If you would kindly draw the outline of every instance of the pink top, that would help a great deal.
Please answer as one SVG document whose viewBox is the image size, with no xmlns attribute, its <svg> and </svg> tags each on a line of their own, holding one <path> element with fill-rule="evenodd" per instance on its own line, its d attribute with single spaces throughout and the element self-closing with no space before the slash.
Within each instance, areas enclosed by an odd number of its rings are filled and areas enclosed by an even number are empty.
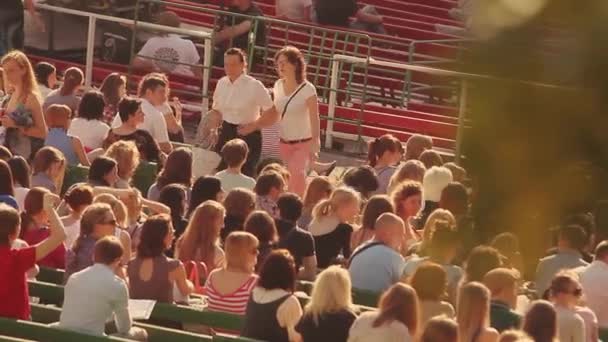
<svg viewBox="0 0 608 342">
<path fill-rule="evenodd" d="M 67 251 L 64 243 L 61 243 L 59 246 L 45 257 L 37 262 L 38 265 L 57 269 L 65 269 L 66 265 L 66 255 Z M 28 245 L 33 246 L 41 242 L 50 236 L 50 232 L 48 228 L 44 227 L 40 228 L 32 228 L 25 232 L 24 233 L 22 239 L 28 243 Z"/>
<path fill-rule="evenodd" d="M 205 285 L 205 290 L 208 297 L 208 306 L 211 311 L 215 311 L 231 313 L 240 315 L 244 315 L 250 295 L 258 280 L 258 275 L 253 274 L 236 290 L 231 293 L 223 295 L 214 288 L 212 273 Z"/>
</svg>

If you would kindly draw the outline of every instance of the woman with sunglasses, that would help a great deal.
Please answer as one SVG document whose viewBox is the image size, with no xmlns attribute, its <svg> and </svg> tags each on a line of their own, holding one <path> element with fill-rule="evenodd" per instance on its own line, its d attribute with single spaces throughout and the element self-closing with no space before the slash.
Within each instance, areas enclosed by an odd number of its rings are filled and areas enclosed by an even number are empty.
<svg viewBox="0 0 608 342">
<path fill-rule="evenodd" d="M 550 288 L 550 295 L 557 314 L 557 320 L 558 336 L 560 341 L 581 342 L 594 341 L 598 341 L 598 333 L 597 318 L 593 312 L 588 308 L 579 305 L 582 294 L 582 288 L 575 274 L 566 271 L 558 274 L 553 278 Z"/>
</svg>

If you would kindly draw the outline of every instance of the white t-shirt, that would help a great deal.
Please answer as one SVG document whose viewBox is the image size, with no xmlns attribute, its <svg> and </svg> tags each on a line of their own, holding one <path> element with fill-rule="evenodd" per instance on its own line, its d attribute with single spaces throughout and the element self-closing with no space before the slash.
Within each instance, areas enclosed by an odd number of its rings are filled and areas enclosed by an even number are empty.
<svg viewBox="0 0 608 342">
<path fill-rule="evenodd" d="M 261 82 L 246 74 L 242 74 L 233 82 L 226 76 L 222 77 L 218 82 L 213 96 L 213 109 L 221 111 L 223 120 L 232 124 L 245 124 L 250 123 L 258 119 L 260 110 L 269 110 L 273 105 L 272 100 L 267 90 Z"/>
<path fill-rule="evenodd" d="M 82 118 L 74 118 L 71 123 L 68 132 L 69 135 L 79 137 L 83 145 L 87 148 L 92 150 L 94 149 L 101 148 L 103 141 L 106 137 L 110 128 L 107 124 L 99 120 L 89 120 Z"/>
<path fill-rule="evenodd" d="M 25 198 L 30 189 L 19 186 L 15 186 L 14 190 L 15 194 L 15 198 L 18 204 L 20 212 L 24 211 L 24 204 Z"/>
<path fill-rule="evenodd" d="M 281 139 L 288 141 L 307 139 L 312 137 L 311 125 L 308 107 L 306 101 L 311 97 L 316 95 L 316 88 L 309 82 L 305 80 L 305 85 L 293 98 L 289 103 L 285 114 L 281 120 L 280 135 Z M 282 114 L 291 94 L 285 94 L 282 78 L 275 83 L 273 91 L 275 106 L 280 116 Z M 299 85 L 296 90 L 301 86 Z"/>
<path fill-rule="evenodd" d="M 168 132 L 166 122 L 162 113 L 153 105 L 148 101 L 142 98 L 141 108 L 144 114 L 144 122 L 136 128 L 145 130 L 150 133 L 157 143 L 164 143 L 169 142 Z M 123 124 L 118 113 L 112 123 L 112 127 L 116 128 Z"/>
<path fill-rule="evenodd" d="M 255 187 L 256 182 L 254 179 L 243 174 L 238 174 L 230 173 L 226 170 L 218 172 L 215 176 L 220 179 L 224 192 L 228 192 L 235 188 L 245 188 L 251 190 Z"/>
<path fill-rule="evenodd" d="M 175 64 L 177 63 L 196 64 L 200 61 L 200 57 L 193 42 L 182 38 L 178 35 L 174 34 L 170 34 L 166 36 L 152 37 L 147 41 L 139 52 L 137 56 L 155 58 L 154 62 L 156 66 L 166 73 L 174 74 L 178 74 L 186 76 L 195 76 L 189 65 Z M 165 62 L 160 60 L 167 60 Z"/>
<path fill-rule="evenodd" d="M 293 20 L 297 20 L 301 21 L 305 20 L 305 11 L 310 11 L 310 7 L 312 6 L 312 0 L 276 0 L 276 4 L 275 11 L 277 16 L 287 18 Z"/>
</svg>

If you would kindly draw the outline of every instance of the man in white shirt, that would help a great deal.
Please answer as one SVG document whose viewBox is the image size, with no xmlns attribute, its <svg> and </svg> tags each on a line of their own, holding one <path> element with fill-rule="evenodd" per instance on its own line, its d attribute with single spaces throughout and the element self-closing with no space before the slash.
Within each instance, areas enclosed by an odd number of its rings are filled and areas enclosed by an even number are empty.
<svg viewBox="0 0 608 342">
<path fill-rule="evenodd" d="M 579 269 L 580 280 L 587 305 L 597 316 L 599 328 L 608 329 L 608 292 L 606 288 L 608 285 L 608 239 L 600 243 L 596 248 L 594 261 L 589 265 Z"/>
<path fill-rule="evenodd" d="M 198 66 L 194 66 L 200 62 L 200 56 L 193 42 L 183 38 L 176 34 L 167 34 L 150 38 L 138 53 L 133 62 L 134 67 L 152 71 L 162 72 L 170 74 L 177 74 L 186 76 L 202 78 L 202 69 Z M 181 23 L 178 15 L 173 12 L 167 11 L 159 14 L 158 25 L 180 28 Z"/>
<path fill-rule="evenodd" d="M 391 213 L 385 213 L 378 218 L 375 224 L 375 234 L 373 239 L 369 242 L 364 244 L 354 251 L 350 261 L 349 272 L 351 276 L 353 288 L 380 293 L 399 281 L 402 275 L 405 263 L 403 258 L 399 252 L 403 241 L 403 236 L 405 232 L 405 225 L 402 219 Z"/>
<path fill-rule="evenodd" d="M 161 77 L 153 75 L 147 75 L 142 80 L 139 86 L 139 95 L 142 101 L 141 108 L 144 114 L 144 121 L 138 128 L 149 132 L 164 153 L 170 153 L 172 149 L 168 134 L 167 126 L 164 115 L 157 109 L 167 101 L 167 93 L 166 89 L 168 85 Z M 113 129 L 119 127 L 123 123 L 117 113 L 112 124 Z"/>
<path fill-rule="evenodd" d="M 123 253 L 123 246 L 115 236 L 109 236 L 99 240 L 95 245 L 94 256 L 95 264 L 70 276 L 65 287 L 65 294 L 62 312 L 60 318 L 59 327 L 89 334 L 101 336 L 105 335 L 105 323 L 114 317 L 118 335 L 138 340 L 146 340 L 147 334 L 145 330 L 132 326 L 133 321 L 128 310 L 128 303 L 129 299 L 128 288 L 124 280 L 117 276 L 116 272 L 120 265 Z"/>
<path fill-rule="evenodd" d="M 213 111 L 220 115 L 223 120 L 215 151 L 220 152 L 226 142 L 236 138 L 241 138 L 247 143 L 249 151 L 248 157 L 242 171 L 246 176 L 252 176 L 261 154 L 262 138 L 259 128 L 271 125 L 278 120 L 278 114 L 267 90 L 262 83 L 245 73 L 246 59 L 244 52 L 237 48 L 231 48 L 224 54 L 224 67 L 226 75 L 218 81 L 213 97 Z M 222 170 L 226 167 L 223 162 L 217 170 Z M 245 130 L 239 130 L 240 126 L 248 128 Z"/>
</svg>

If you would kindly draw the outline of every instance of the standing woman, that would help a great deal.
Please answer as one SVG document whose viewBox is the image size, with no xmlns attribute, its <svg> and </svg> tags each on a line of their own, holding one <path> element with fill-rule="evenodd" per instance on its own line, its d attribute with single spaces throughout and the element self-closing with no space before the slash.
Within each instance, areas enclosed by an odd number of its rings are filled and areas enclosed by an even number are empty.
<svg viewBox="0 0 608 342">
<path fill-rule="evenodd" d="M 103 98 L 105 105 L 103 112 L 103 120 L 106 124 L 110 125 L 118 112 L 118 104 L 122 98 L 126 95 L 126 77 L 118 73 L 110 73 L 103 81 L 99 89 L 99 91 L 103 94 Z"/>
<path fill-rule="evenodd" d="M 306 64 L 302 54 L 296 47 L 288 46 L 277 52 L 275 59 L 280 79 L 274 84 L 274 101 L 280 115 L 280 153 L 291 175 L 289 183 L 289 191 L 303 196 L 306 186 L 306 180 L 307 172 L 314 162 L 320 149 L 320 124 L 316 88 L 306 80 Z"/>
<path fill-rule="evenodd" d="M 11 86 L 13 91 L 9 98 L 4 101 L 0 106 L 3 110 L 5 115 L 0 119 L 1 125 L 7 129 L 6 144 L 12 153 L 30 159 L 42 145 L 47 133 L 47 128 L 43 114 L 41 101 L 39 92 L 32 66 L 25 54 L 19 51 L 11 51 L 2 58 L 1 65 L 4 70 L 5 86 Z M 25 118 L 31 118 L 30 125 L 20 125 L 13 119 L 16 115 Z"/>
<path fill-rule="evenodd" d="M 498 332 L 494 329 L 490 327 L 490 291 L 482 284 L 478 282 L 471 282 L 462 286 L 458 295 L 457 318 L 460 342 L 496 342 L 499 336 Z"/>
</svg>

